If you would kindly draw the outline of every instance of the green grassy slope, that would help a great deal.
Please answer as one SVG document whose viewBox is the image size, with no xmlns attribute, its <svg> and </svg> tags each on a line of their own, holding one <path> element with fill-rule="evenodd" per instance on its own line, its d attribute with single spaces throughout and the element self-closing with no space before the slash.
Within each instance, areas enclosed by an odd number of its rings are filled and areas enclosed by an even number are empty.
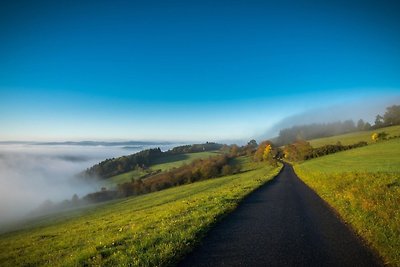
<svg viewBox="0 0 400 267">
<path fill-rule="evenodd" d="M 335 144 L 339 141 L 344 145 L 348 145 L 356 143 L 361 141 L 365 141 L 369 143 L 372 143 L 371 135 L 376 132 L 385 132 L 389 134 L 389 138 L 391 136 L 400 136 L 400 126 L 390 126 L 392 127 L 387 127 L 375 130 L 367 131 L 363 131 L 346 134 L 329 137 L 322 138 L 310 140 L 310 144 L 314 147 L 318 147 L 329 144 Z"/>
<path fill-rule="evenodd" d="M 165 171 L 174 168 L 182 166 L 183 164 L 187 164 L 193 161 L 194 160 L 202 158 L 206 158 L 218 155 L 220 155 L 220 153 L 216 151 L 210 151 L 206 152 L 190 153 L 175 155 L 169 155 L 171 156 L 161 158 L 155 161 L 153 165 L 152 164 L 151 169 L 156 170 L 161 169 L 159 170 Z"/>
<path fill-rule="evenodd" d="M 148 171 L 152 171 L 159 170 L 164 171 L 169 170 L 175 167 L 179 167 L 192 161 L 196 159 L 203 158 L 209 158 L 207 157 L 218 155 L 218 152 L 210 151 L 209 152 L 187 153 L 186 154 L 172 155 L 158 159 L 149 169 Z M 131 181 L 131 179 L 136 179 L 141 177 L 147 174 L 147 172 L 142 170 L 135 170 L 114 176 L 104 180 L 104 186 L 111 187 L 118 184 Z"/>
<path fill-rule="evenodd" d="M 389 265 L 400 266 L 400 210 L 399 206 L 400 200 L 400 139 L 392 139 L 360 148 L 337 153 L 311 160 L 295 166 L 296 173 L 325 200 L 338 211 L 342 218 L 352 226 L 358 234 L 362 236 L 383 258 Z"/>
<path fill-rule="evenodd" d="M 141 266 L 164 266 L 173 263 L 188 252 L 213 223 L 224 214 L 233 210 L 243 197 L 270 179 L 279 172 L 279 168 L 274 168 L 261 164 L 253 163 L 242 157 L 241 162 L 244 167 L 245 172 L 238 174 L 199 182 L 149 194 L 115 201 L 111 203 L 98 205 L 90 209 L 60 215 L 52 220 L 42 221 L 34 227 L 6 234 L 0 235 L 0 266 L 42 265 L 53 266 L 99 265 L 106 266 L 126 265 Z"/>
</svg>

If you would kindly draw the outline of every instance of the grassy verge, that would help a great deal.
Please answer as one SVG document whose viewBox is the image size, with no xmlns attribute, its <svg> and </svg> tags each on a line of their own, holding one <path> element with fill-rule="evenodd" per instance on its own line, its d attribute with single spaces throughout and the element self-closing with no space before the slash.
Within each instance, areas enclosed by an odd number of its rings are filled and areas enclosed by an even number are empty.
<svg viewBox="0 0 400 267">
<path fill-rule="evenodd" d="M 295 166 L 296 173 L 325 200 L 338 211 L 342 218 L 352 226 L 358 234 L 364 238 L 383 258 L 387 264 L 400 267 L 400 211 L 399 207 L 400 199 L 400 139 L 394 139 L 356 149 L 342 152 L 311 160 Z"/>
<path fill-rule="evenodd" d="M 122 265 L 143 266 L 166 266 L 174 263 L 190 250 L 216 220 L 234 209 L 242 198 L 258 187 L 271 179 L 277 174 L 280 168 L 274 168 L 241 159 L 245 172 L 178 187 L 146 195 L 115 201 L 111 203 L 99 205 L 81 212 L 60 215 L 63 219 L 46 220 L 32 228 L 0 235 L 0 266 L 38 265 L 57 266 L 95 265 L 110 266 Z"/>
</svg>

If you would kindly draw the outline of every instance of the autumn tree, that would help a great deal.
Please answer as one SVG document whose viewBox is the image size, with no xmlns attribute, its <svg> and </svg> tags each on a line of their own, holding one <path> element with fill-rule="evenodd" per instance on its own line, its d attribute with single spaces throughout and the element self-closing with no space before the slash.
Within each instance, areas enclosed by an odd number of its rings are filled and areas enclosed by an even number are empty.
<svg viewBox="0 0 400 267">
<path fill-rule="evenodd" d="M 371 139 L 375 142 L 382 140 L 386 140 L 388 135 L 386 132 L 381 132 L 379 133 L 373 133 L 371 137 Z"/>
<path fill-rule="evenodd" d="M 229 152 L 231 156 L 237 156 L 239 151 L 239 147 L 235 144 L 234 143 L 231 147 Z"/>
<path fill-rule="evenodd" d="M 253 157 L 255 161 L 262 161 L 264 158 L 264 154 L 265 150 L 268 145 L 271 147 L 272 147 L 272 142 L 267 140 L 268 141 L 262 141 L 264 142 L 260 143 Z"/>
<path fill-rule="evenodd" d="M 271 152 L 272 148 L 271 144 L 267 144 L 265 147 L 263 154 L 263 160 L 266 161 L 271 157 Z"/>
<path fill-rule="evenodd" d="M 292 161 L 298 161 L 306 159 L 312 152 L 313 149 L 309 142 L 302 140 L 298 140 L 292 144 L 285 146 L 284 151 L 284 158 L 289 160 Z"/>
</svg>

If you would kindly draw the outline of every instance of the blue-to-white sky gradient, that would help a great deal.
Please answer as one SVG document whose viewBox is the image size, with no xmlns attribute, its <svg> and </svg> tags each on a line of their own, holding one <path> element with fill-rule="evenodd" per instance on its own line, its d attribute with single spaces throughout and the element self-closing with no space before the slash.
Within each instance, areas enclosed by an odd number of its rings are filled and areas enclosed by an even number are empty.
<svg viewBox="0 0 400 267">
<path fill-rule="evenodd" d="M 175 1 L 0 1 L 0 140 L 194 140 L 225 140 L 246 139 L 261 135 L 285 118 L 301 113 L 309 114 L 322 108 L 333 108 L 345 105 L 351 118 L 351 106 L 363 107 L 367 111 L 377 101 L 396 102 L 400 94 L 400 1 Z"/>
</svg>

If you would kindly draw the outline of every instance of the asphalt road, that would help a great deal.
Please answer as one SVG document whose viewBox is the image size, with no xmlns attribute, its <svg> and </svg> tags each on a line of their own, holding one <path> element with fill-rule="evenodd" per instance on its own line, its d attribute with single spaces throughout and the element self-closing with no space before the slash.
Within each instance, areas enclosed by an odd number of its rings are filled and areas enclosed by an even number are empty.
<svg viewBox="0 0 400 267">
<path fill-rule="evenodd" d="M 178 266 L 341 266 L 382 266 L 382 264 L 348 227 L 339 219 L 326 203 L 298 178 L 290 165 L 285 165 L 280 174 L 271 182 L 261 187 L 244 200 L 235 211 L 226 217 L 210 231 L 199 246 L 181 262 Z"/>
</svg>

